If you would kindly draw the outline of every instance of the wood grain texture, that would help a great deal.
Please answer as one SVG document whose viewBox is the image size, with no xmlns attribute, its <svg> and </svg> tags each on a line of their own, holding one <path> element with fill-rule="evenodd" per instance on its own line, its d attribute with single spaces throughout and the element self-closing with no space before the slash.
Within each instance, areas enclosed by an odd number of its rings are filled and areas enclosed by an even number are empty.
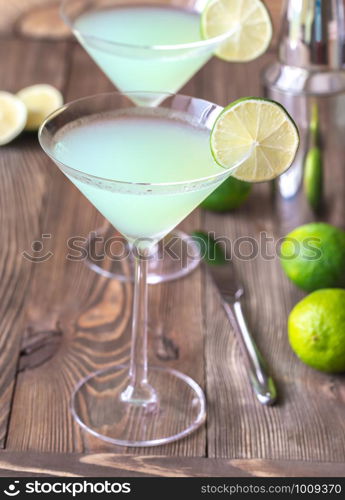
<svg viewBox="0 0 345 500">
<path fill-rule="evenodd" d="M 33 265 L 23 257 L 23 252 L 29 250 L 32 242 L 39 237 L 41 212 L 45 194 L 46 180 L 44 171 L 45 165 L 39 149 L 37 138 L 31 135 L 24 135 L 11 144 L 0 149 L 0 183 L 1 187 L 0 204 L 0 214 L 2 233 L 2 244 L 0 248 L 0 295 L 1 299 L 0 314 L 0 338 L 1 348 L 0 363 L 2 367 L 0 378 L 1 407 L 0 428 L 0 445 L 3 446 L 6 436 L 14 386 L 16 368 L 18 364 L 22 337 L 25 330 L 24 316 L 26 299 L 30 291 Z M 25 45 L 14 40 L 0 43 L 0 59 L 7 62 L 6 67 L 7 71 L 0 71 L 0 88 L 13 92 L 40 79 L 43 73 L 45 80 L 61 88 L 66 45 L 55 46 L 57 59 L 53 67 L 47 57 L 47 48 L 45 44 L 29 43 Z M 41 60 L 41 68 L 37 64 L 37 60 Z"/>
<path fill-rule="evenodd" d="M 52 477 L 181 477 L 304 477 L 345 477 L 344 463 L 317 462 L 309 463 L 299 461 L 239 460 L 223 460 L 195 458 L 129 455 L 117 455 L 113 453 L 77 454 L 62 454 L 1 452 L 0 457 L 0 476 L 23 477 L 47 476 Z"/>
</svg>

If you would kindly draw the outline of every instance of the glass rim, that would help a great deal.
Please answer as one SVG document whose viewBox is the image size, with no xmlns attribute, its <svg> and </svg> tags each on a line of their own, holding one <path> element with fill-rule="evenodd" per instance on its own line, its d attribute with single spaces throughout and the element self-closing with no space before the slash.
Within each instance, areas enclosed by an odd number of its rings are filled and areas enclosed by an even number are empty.
<svg viewBox="0 0 345 500">
<path fill-rule="evenodd" d="M 135 49 L 157 51 L 172 51 L 206 47 L 216 43 L 220 43 L 236 32 L 236 27 L 220 35 L 206 39 L 197 41 L 178 44 L 147 45 L 143 45 L 124 43 L 116 41 L 112 41 L 106 38 L 103 38 L 98 36 L 90 35 L 85 32 L 75 29 L 74 24 L 70 17 L 66 12 L 66 8 L 69 2 L 74 0 L 61 0 L 60 5 L 60 15 L 65 23 L 71 30 L 73 33 L 81 35 L 91 40 L 107 44 L 111 46 L 124 48 L 125 49 Z M 156 4 L 152 4 L 152 6 L 156 6 Z M 161 4 L 157 4 L 157 6 Z"/>
<path fill-rule="evenodd" d="M 203 99 L 176 93 L 140 91 L 133 91 L 127 92 L 114 91 L 96 94 L 77 99 L 67 103 L 62 106 L 49 115 L 44 121 L 40 127 L 38 134 L 39 143 L 44 152 L 55 162 L 57 161 L 62 166 L 64 170 L 81 175 L 89 179 L 110 184 L 114 184 L 126 186 L 166 187 L 183 186 L 187 186 L 191 184 L 216 180 L 222 176 L 229 175 L 245 161 L 249 158 L 250 152 L 242 159 L 232 167 L 228 168 L 223 167 L 214 160 L 215 164 L 224 170 L 211 175 L 193 179 L 181 181 L 155 183 L 147 182 L 142 182 L 122 181 L 90 174 L 81 170 L 66 164 L 55 157 L 44 144 L 42 138 L 44 131 L 52 120 L 72 107 L 83 102 L 95 100 L 96 98 L 121 96 L 131 98 L 131 96 L 146 95 L 164 96 L 164 99 L 171 97 L 177 97 L 202 102 L 219 109 L 220 113 L 225 108 L 207 100 Z"/>
</svg>

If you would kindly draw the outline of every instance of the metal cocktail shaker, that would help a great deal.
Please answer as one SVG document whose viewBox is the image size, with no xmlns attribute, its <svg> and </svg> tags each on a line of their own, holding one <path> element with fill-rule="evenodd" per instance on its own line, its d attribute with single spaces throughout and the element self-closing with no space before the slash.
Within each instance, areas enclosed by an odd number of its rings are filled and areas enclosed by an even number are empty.
<svg viewBox="0 0 345 500">
<path fill-rule="evenodd" d="M 334 168 L 344 167 L 345 149 L 345 16 L 343 0 L 285 0 L 280 38 L 278 60 L 265 69 L 262 75 L 262 79 L 266 96 L 283 104 L 295 120 L 300 130 L 301 144 L 297 158 L 293 165 L 275 184 L 275 192 L 277 203 L 277 212 L 284 232 L 300 224 L 314 220 L 316 213 L 322 211 L 322 189 L 327 189 L 327 182 Z M 311 165 L 307 167 L 311 150 L 317 153 Z"/>
</svg>

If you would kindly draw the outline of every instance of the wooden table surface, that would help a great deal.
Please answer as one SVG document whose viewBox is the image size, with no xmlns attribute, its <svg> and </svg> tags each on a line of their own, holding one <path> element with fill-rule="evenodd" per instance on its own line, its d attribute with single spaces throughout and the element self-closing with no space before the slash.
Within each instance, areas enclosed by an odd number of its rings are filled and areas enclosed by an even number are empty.
<svg viewBox="0 0 345 500">
<path fill-rule="evenodd" d="M 90 371 L 128 359 L 132 287 L 97 276 L 82 263 L 66 261 L 66 241 L 72 236 L 84 236 L 102 223 L 102 217 L 41 151 L 35 134 L 25 134 L 0 151 L 0 214 L 1 228 L 0 263 L 0 446 L 0 475 L 67 474 L 238 475 L 345 475 L 345 381 L 343 376 L 330 376 L 311 370 L 299 362 L 289 348 L 286 327 L 289 311 L 303 295 L 284 277 L 278 259 L 235 260 L 237 270 L 246 287 L 245 308 L 258 345 L 269 362 L 279 390 L 279 403 L 271 408 L 261 407 L 252 393 L 236 340 L 223 311 L 215 288 L 202 267 L 183 280 L 150 287 L 151 351 L 155 350 L 154 331 L 164 328 L 165 334 L 180 348 L 177 359 L 163 362 L 152 353 L 150 362 L 173 367 L 195 378 L 206 392 L 208 417 L 206 425 L 185 440 L 152 449 L 126 449 L 108 445 L 85 433 L 74 423 L 68 408 L 71 391 L 78 380 Z M 70 39 L 55 40 L 18 35 L 18 19 L 11 9 L 11 26 L 15 20 L 16 31 L 8 24 L 2 27 L 0 46 L 0 88 L 14 92 L 32 83 L 47 82 L 61 89 L 66 101 L 114 88 L 79 45 Z M 238 211 L 223 216 L 197 209 L 180 226 L 187 232 L 197 229 L 211 230 L 234 239 L 243 236 L 258 238 L 263 231 L 277 240 L 281 234 L 269 185 L 256 186 L 248 202 Z M 213 59 L 182 91 L 223 105 L 240 96 L 260 94 L 259 72 L 272 57 L 270 53 L 252 64 L 235 65 Z M 328 185 L 325 201 L 340 197 L 341 201 L 328 211 L 327 220 L 344 227 L 344 175 L 335 184 Z M 44 242 L 44 252 L 52 252 L 51 258 L 42 263 L 32 263 L 23 257 L 35 240 Z M 5 12 L 7 1 L 0 0 L 0 12 Z"/>
</svg>

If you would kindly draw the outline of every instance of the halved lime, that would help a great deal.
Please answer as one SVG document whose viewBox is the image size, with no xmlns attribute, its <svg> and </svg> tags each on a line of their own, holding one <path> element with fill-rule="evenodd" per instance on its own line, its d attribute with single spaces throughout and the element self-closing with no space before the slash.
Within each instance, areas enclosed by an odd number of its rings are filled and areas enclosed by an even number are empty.
<svg viewBox="0 0 345 500">
<path fill-rule="evenodd" d="M 286 171 L 291 165 L 295 157 L 299 144 L 299 136 L 297 126 L 284 108 L 280 104 L 267 99 L 252 97 L 237 100 L 225 108 L 216 121 L 211 134 L 211 151 L 217 163 L 221 166 L 227 168 L 232 168 L 234 164 L 249 155 L 247 159 L 231 174 L 238 179 L 249 182 L 260 182 L 274 179 Z"/>
<path fill-rule="evenodd" d="M 24 103 L 28 111 L 28 117 L 26 126 L 26 130 L 33 131 L 37 131 L 47 116 L 63 105 L 63 97 L 59 90 L 52 86 L 47 84 L 38 84 L 23 89 L 17 94 L 18 98 Z"/>
<path fill-rule="evenodd" d="M 27 111 L 25 105 L 15 96 L 7 92 L 1 91 L 0 94 L 0 146 L 7 144 L 17 137 L 24 129 L 27 119 Z"/>
<path fill-rule="evenodd" d="M 271 41 L 273 31 L 270 16 L 266 7 L 260 0 L 210 0 L 202 13 L 201 20 L 201 32 L 204 39 L 215 37 L 228 32 L 233 32 L 218 49 L 215 53 L 218 57 L 227 61 L 238 62 L 244 62 L 253 60 L 263 54 L 267 49 Z"/>
</svg>

